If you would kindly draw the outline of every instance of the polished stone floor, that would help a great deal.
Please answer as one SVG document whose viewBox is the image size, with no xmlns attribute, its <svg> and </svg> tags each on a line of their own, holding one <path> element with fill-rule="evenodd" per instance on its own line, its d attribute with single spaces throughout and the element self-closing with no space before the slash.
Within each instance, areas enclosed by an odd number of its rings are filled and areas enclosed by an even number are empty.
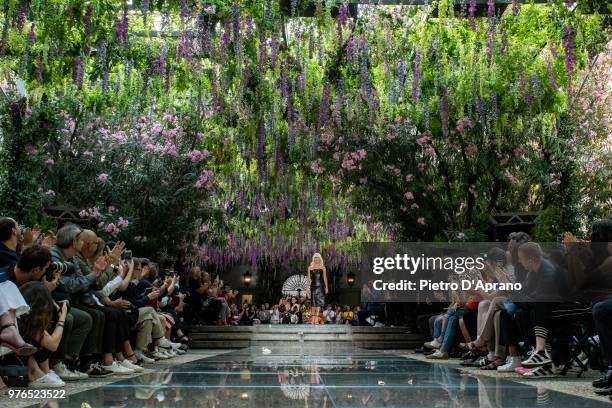
<svg viewBox="0 0 612 408">
<path fill-rule="evenodd" d="M 289 345 L 285 348 L 273 348 L 269 355 L 260 347 L 254 347 L 206 358 L 167 369 L 163 372 L 146 374 L 117 382 L 92 390 L 75 394 L 60 402 L 59 407 L 92 407 L 222 407 L 226 408 L 243 407 L 285 408 L 298 407 L 310 408 L 329 407 L 532 407 L 610 407 L 610 404 L 543 389 L 506 380 L 469 375 L 444 365 L 431 364 L 382 352 L 329 346 L 323 352 L 320 345 L 315 348 Z"/>
</svg>

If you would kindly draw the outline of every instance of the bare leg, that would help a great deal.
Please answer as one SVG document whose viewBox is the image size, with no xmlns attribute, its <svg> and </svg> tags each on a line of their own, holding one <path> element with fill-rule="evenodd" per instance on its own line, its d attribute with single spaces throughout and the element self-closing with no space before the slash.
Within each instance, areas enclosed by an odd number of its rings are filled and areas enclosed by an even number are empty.
<svg viewBox="0 0 612 408">
<path fill-rule="evenodd" d="M 20 348 L 27 344 L 26 343 L 21 336 L 15 326 L 10 326 L 2 330 L 0 334 L 0 341 L 11 345 L 16 348 Z M 16 320 L 15 314 L 15 310 L 11 310 L 0 317 L 0 326 L 15 324 Z"/>
<path fill-rule="evenodd" d="M 31 382 L 44 376 L 46 374 L 39 368 L 38 364 L 34 358 L 33 357 L 29 357 L 27 362 L 28 370 L 28 380 Z"/>
</svg>

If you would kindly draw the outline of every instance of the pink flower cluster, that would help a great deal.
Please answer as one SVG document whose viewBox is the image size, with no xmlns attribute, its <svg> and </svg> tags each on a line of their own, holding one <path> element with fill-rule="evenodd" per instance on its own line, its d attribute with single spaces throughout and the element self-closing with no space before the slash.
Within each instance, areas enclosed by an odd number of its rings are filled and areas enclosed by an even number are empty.
<svg viewBox="0 0 612 408">
<path fill-rule="evenodd" d="M 431 135 L 423 135 L 423 136 L 417 139 L 416 138 L 416 143 L 421 146 L 425 145 L 430 142 L 432 138 Z"/>
<path fill-rule="evenodd" d="M 194 150 L 188 153 L 187 155 L 191 160 L 193 163 L 197 163 L 209 157 L 210 156 L 210 152 L 208 150 L 204 149 L 205 150 Z"/>
<path fill-rule="evenodd" d="M 317 159 L 311 163 L 311 169 L 314 173 L 319 174 L 321 174 L 324 170 L 324 169 L 321 165 L 321 159 Z"/>
<path fill-rule="evenodd" d="M 456 129 L 459 133 L 464 134 L 467 129 L 472 129 L 474 126 L 474 124 L 470 118 L 466 116 L 456 121 Z"/>
<path fill-rule="evenodd" d="M 97 176 L 97 180 L 102 183 L 106 183 L 108 181 L 109 175 L 106 173 L 102 173 Z"/>
<path fill-rule="evenodd" d="M 93 207 L 89 209 L 84 209 L 79 212 L 79 217 L 84 218 L 85 218 L 89 217 L 98 219 L 101 218 L 101 215 L 98 208 L 97 207 Z"/>
<path fill-rule="evenodd" d="M 201 176 L 200 177 L 195 184 L 195 186 L 197 190 L 201 190 L 203 188 L 208 190 L 212 189 L 214 185 L 213 182 L 213 174 L 212 170 L 204 169 Z"/>
</svg>

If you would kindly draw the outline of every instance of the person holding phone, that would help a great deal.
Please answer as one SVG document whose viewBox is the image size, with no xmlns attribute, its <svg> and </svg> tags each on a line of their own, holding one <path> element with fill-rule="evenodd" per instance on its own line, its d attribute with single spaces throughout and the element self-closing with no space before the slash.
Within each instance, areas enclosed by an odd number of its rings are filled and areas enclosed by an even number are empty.
<svg viewBox="0 0 612 408">
<path fill-rule="evenodd" d="M 27 358 L 29 388 L 55 388 L 64 387 L 65 383 L 55 372 L 50 370 L 49 361 L 51 354 L 57 350 L 64 334 L 64 328 L 68 312 L 68 301 L 55 302 L 43 283 L 33 281 L 23 284 L 20 289 L 23 296 L 31 307 L 31 312 L 19 318 L 20 330 L 23 334 L 36 348 L 35 353 Z M 50 327 L 54 327 L 51 333 L 46 329 Z M 53 325 L 54 315 L 56 321 Z"/>
</svg>

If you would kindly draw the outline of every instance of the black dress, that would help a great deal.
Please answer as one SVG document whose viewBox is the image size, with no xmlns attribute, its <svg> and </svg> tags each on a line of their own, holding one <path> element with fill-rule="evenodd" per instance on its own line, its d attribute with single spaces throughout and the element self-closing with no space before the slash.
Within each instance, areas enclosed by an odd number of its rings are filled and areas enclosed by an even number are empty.
<svg viewBox="0 0 612 408">
<path fill-rule="evenodd" d="M 323 269 L 312 269 L 310 272 L 310 284 L 311 302 L 312 306 L 317 307 L 324 306 L 325 302 L 325 296 L 323 276 Z"/>
</svg>

